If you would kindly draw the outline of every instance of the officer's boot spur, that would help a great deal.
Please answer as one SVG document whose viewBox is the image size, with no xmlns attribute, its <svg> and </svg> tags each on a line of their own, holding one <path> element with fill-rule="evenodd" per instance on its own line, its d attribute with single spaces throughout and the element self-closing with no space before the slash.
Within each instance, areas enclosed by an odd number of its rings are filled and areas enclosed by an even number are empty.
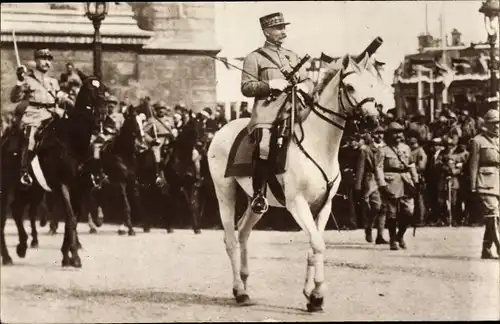
<svg viewBox="0 0 500 324">
<path fill-rule="evenodd" d="M 265 213 L 268 209 L 268 203 L 265 194 L 267 184 L 266 179 L 267 172 L 266 167 L 267 161 L 262 159 L 258 159 L 255 163 L 254 172 L 252 180 L 253 188 L 254 192 L 251 204 L 252 211 L 257 214 L 261 214 Z"/>
</svg>

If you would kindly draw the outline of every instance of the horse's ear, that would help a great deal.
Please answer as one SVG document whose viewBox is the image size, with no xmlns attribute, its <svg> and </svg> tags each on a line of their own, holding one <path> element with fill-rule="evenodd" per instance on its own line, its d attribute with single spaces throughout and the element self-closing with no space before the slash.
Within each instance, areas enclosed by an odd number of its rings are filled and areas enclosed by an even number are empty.
<svg viewBox="0 0 500 324">
<path fill-rule="evenodd" d="M 368 54 L 369 53 L 365 53 L 364 57 L 363 58 L 358 65 L 364 69 L 367 69 L 370 63 L 372 63 L 372 59 L 371 58 Z"/>
<path fill-rule="evenodd" d="M 354 62 L 350 55 L 345 55 L 342 59 L 342 65 L 343 69 L 345 72 L 354 71 L 360 71 L 360 68 L 356 62 Z"/>
</svg>

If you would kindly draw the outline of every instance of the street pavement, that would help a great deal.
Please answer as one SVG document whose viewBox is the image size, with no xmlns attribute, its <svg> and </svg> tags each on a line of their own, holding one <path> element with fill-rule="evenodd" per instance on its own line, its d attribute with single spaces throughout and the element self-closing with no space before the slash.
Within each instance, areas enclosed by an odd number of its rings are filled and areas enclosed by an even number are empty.
<svg viewBox="0 0 500 324">
<path fill-rule="evenodd" d="M 1 321 L 5 323 L 43 323 L 215 321 L 371 321 L 500 320 L 500 264 L 498 260 L 480 260 L 483 228 L 419 228 L 416 237 L 407 234 L 408 250 L 389 251 L 389 247 L 365 243 L 363 231 L 326 231 L 325 279 L 327 284 L 324 313 L 306 313 L 306 301 L 302 294 L 308 245 L 308 239 L 303 232 L 253 231 L 249 244 L 250 266 L 249 293 L 255 305 L 248 307 L 238 307 L 232 297 L 232 280 L 230 263 L 225 250 L 222 230 L 204 230 L 199 236 L 188 230 L 177 230 L 171 234 L 156 228 L 149 233 L 142 233 L 139 228 L 135 237 L 117 236 L 117 226 L 104 224 L 98 234 L 89 234 L 86 225 L 79 223 L 80 239 L 84 249 L 80 251 L 83 264 L 81 269 L 61 268 L 62 233 L 52 236 L 47 235 L 48 227 L 39 229 L 40 248 L 29 249 L 25 259 L 20 259 L 14 254 L 18 236 L 13 222 L 9 219 L 6 230 L 7 243 L 15 265 L 1 268 Z"/>
</svg>

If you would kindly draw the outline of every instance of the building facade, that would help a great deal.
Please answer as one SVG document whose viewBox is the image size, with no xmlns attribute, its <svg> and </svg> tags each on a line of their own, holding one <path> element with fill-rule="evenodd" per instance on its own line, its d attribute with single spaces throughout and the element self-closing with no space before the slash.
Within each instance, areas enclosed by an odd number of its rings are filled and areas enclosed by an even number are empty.
<svg viewBox="0 0 500 324">
<path fill-rule="evenodd" d="M 188 107 L 197 110 L 216 104 L 216 77 L 214 56 L 221 50 L 215 40 L 215 11 L 212 3 L 109 3 L 108 15 L 102 23 L 101 30 L 103 47 L 102 58 L 102 72 L 103 80 L 120 100 L 128 100 L 132 103 L 136 103 L 140 97 L 150 96 L 153 101 L 161 99 L 172 105 L 182 102 Z M 15 33 L 21 64 L 26 65 L 33 57 L 34 49 L 46 46 L 52 50 L 54 57 L 52 76 L 57 77 L 64 71 L 66 62 L 73 62 L 76 68 L 91 76 L 93 69 L 93 38 L 94 30 L 92 24 L 84 14 L 83 3 L 54 3 L 6 4 L 2 2 L 0 39 L 1 47 L 1 109 L 10 110 L 13 106 L 9 99 L 10 88 L 16 83 L 15 69 L 17 64 L 13 43 L 13 31 Z"/>
<path fill-rule="evenodd" d="M 488 106 L 485 101 L 489 96 L 491 75 L 488 67 L 489 61 L 489 44 L 475 44 L 465 45 L 461 40 L 461 33 L 455 29 L 451 33 L 451 44 L 445 47 L 441 46 L 441 40 L 436 40 L 430 35 L 422 35 L 418 38 L 419 48 L 417 53 L 406 55 L 404 60 L 394 74 L 394 80 L 393 84 L 397 113 L 399 117 L 415 114 L 419 110 L 431 119 L 431 115 L 447 107 L 458 110 L 466 109 L 475 115 L 482 115 Z"/>
</svg>

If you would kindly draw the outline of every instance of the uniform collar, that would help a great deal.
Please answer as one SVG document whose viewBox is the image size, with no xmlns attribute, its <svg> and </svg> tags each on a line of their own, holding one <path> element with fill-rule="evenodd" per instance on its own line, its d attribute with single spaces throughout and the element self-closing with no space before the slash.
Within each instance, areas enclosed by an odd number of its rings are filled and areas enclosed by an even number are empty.
<svg viewBox="0 0 500 324">
<path fill-rule="evenodd" d="M 34 70 L 33 68 L 33 74 L 35 78 L 41 81 L 42 79 L 45 75 L 45 73 L 44 73 L 39 70 L 35 68 Z"/>
<path fill-rule="evenodd" d="M 266 42 L 265 42 L 263 47 L 269 49 L 273 51 L 278 51 L 283 48 L 282 47 L 272 43 L 266 40 Z"/>
</svg>

